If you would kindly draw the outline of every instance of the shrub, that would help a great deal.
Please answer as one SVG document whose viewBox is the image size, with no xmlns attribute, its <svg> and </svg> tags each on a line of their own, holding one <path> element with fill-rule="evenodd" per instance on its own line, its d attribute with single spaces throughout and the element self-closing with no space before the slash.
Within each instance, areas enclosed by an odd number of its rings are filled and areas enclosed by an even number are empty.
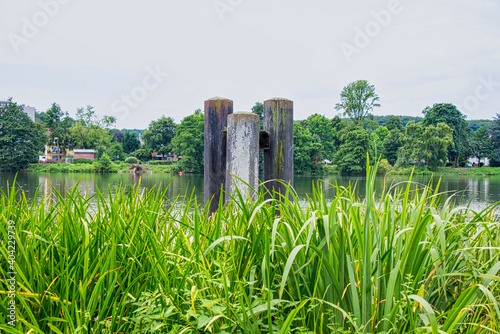
<svg viewBox="0 0 500 334">
<path fill-rule="evenodd" d="M 129 163 L 130 164 L 134 163 L 138 163 L 139 161 L 136 157 L 130 156 L 132 157 L 129 157 L 125 159 L 125 163 Z"/>
<path fill-rule="evenodd" d="M 77 158 L 75 159 L 73 159 L 73 164 L 93 164 L 94 162 L 94 160 L 89 159 Z"/>
<path fill-rule="evenodd" d="M 112 172 L 113 170 L 113 165 L 111 160 L 108 154 L 104 153 L 98 161 L 94 162 L 93 167 L 95 172 L 106 173 Z"/>
</svg>

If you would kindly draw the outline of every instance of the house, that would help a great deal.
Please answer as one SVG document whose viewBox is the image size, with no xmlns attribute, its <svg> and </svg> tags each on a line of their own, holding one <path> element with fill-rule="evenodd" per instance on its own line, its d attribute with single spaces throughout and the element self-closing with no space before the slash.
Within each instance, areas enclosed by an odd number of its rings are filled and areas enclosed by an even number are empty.
<svg viewBox="0 0 500 334">
<path fill-rule="evenodd" d="M 73 152 L 73 158 L 76 159 L 86 159 L 95 160 L 95 150 L 91 149 L 74 149 Z"/>
<path fill-rule="evenodd" d="M 164 155 L 153 152 L 152 155 L 153 160 L 159 160 L 168 161 L 172 162 L 177 161 L 181 158 L 180 157 L 174 154 L 170 153 Z"/>
</svg>

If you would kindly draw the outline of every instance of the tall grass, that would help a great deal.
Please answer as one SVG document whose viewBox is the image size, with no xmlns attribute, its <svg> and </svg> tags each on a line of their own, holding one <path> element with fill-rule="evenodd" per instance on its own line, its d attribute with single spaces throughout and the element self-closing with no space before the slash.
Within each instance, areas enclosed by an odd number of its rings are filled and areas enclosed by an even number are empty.
<svg viewBox="0 0 500 334">
<path fill-rule="evenodd" d="M 232 201 L 213 215 L 191 195 L 183 204 L 165 200 L 166 189 L 143 191 L 123 187 L 90 197 L 79 193 L 77 187 L 54 203 L 45 199 L 36 206 L 14 187 L 0 198 L 1 267 L 0 272 L 0 330 L 6 333 L 408 333 L 500 333 L 499 287 L 500 255 L 500 233 L 495 215 L 498 205 L 493 205 L 480 212 L 453 206 L 451 199 L 446 200 L 431 186 L 412 186 L 412 181 L 386 190 L 379 201 L 375 201 L 374 186 L 375 168 L 368 168 L 367 199 L 357 199 L 352 188 L 321 184 L 315 186 L 306 207 L 301 206 L 292 188 L 285 197 L 268 199 L 260 192 L 255 201 L 244 200 L 237 191 Z M 7 246 L 7 224 L 10 220 L 16 222 L 17 327 L 7 326 Z M 325 186 L 334 188 L 337 196 L 328 203 L 322 191 Z"/>
</svg>

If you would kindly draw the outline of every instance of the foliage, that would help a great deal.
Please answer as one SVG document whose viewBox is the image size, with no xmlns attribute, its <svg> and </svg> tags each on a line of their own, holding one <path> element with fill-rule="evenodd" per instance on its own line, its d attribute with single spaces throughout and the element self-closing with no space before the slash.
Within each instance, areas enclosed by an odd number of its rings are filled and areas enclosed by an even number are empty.
<svg viewBox="0 0 500 334">
<path fill-rule="evenodd" d="M 448 152 L 448 147 L 453 145 L 452 129 L 444 123 L 438 123 L 437 126 L 430 125 L 426 126 L 422 123 L 409 122 L 406 127 L 406 131 L 401 140 L 403 144 L 399 151 L 399 158 L 398 165 L 403 166 L 408 165 L 410 159 L 416 161 L 420 167 L 421 160 L 425 162 L 431 170 L 435 170 L 440 165 L 445 164 Z"/>
<path fill-rule="evenodd" d="M 492 142 L 490 136 L 486 127 L 481 127 L 473 133 L 471 145 L 472 151 L 474 156 L 478 158 L 479 161 L 484 158 L 488 157 L 492 151 Z"/>
<path fill-rule="evenodd" d="M 313 136 L 308 128 L 299 123 L 300 124 L 294 124 L 293 130 L 294 146 L 294 169 L 296 174 L 316 174 L 322 171 L 321 162 L 322 161 L 321 150 L 322 146 L 318 136 Z"/>
<path fill-rule="evenodd" d="M 177 164 L 182 171 L 194 173 L 203 173 L 204 155 L 204 115 L 198 108 L 195 113 L 184 118 L 176 130 L 175 136 L 172 140 L 172 152 L 183 157 Z"/>
<path fill-rule="evenodd" d="M 374 85 L 370 85 L 366 80 L 360 80 L 353 82 L 344 87 L 341 93 L 341 102 L 335 105 L 336 111 L 344 110 L 343 114 L 348 116 L 356 123 L 362 122 L 365 117 L 376 107 L 380 107 L 379 100 L 379 96 L 375 93 L 375 89 Z"/>
<path fill-rule="evenodd" d="M 89 105 L 86 109 L 80 108 L 77 111 L 77 119 L 75 124 L 73 124 L 70 130 L 70 134 L 73 139 L 73 143 L 76 148 L 94 149 L 100 146 L 108 146 L 111 141 L 111 135 L 106 129 L 114 124 L 116 120 L 114 117 L 105 116 L 99 117 L 96 113 L 93 107 Z"/>
<path fill-rule="evenodd" d="M 133 156 L 142 161 L 149 161 L 152 157 L 152 153 L 151 149 L 139 149 L 131 153 L 131 156 Z"/>
<path fill-rule="evenodd" d="M 132 157 L 129 157 L 125 159 L 125 163 L 129 163 L 131 164 L 140 162 L 139 161 L 136 157 L 130 156 Z"/>
<path fill-rule="evenodd" d="M 360 125 L 355 123 L 340 131 L 339 136 L 342 143 L 336 153 L 334 158 L 335 164 L 339 166 L 339 171 L 343 174 L 356 174 L 363 173 L 365 169 L 368 149 L 369 149 L 369 132 Z"/>
<path fill-rule="evenodd" d="M 341 119 L 337 117 L 331 120 L 322 115 L 314 114 L 302 122 L 302 126 L 308 129 L 316 142 L 317 142 L 321 145 L 320 149 L 321 157 L 320 155 L 321 160 L 327 159 L 332 161 L 335 153 L 338 148 L 339 144 L 338 131 L 340 131 L 341 123 Z"/>
<path fill-rule="evenodd" d="M 461 113 L 454 104 L 434 104 L 434 106 L 425 108 L 423 112 L 425 116 L 423 123 L 424 128 L 430 125 L 436 126 L 439 123 L 446 123 L 453 131 L 453 139 L 454 145 L 450 145 L 448 149 L 448 160 L 453 162 L 457 166 L 462 158 L 468 158 L 471 153 L 469 145 L 471 132 L 465 119 L 467 117 Z"/>
<path fill-rule="evenodd" d="M 403 134 L 396 128 L 392 129 L 388 135 L 383 142 L 383 145 L 385 156 L 391 165 L 395 165 L 398 158 L 398 153 L 399 149 L 402 145 L 401 139 Z"/>
<path fill-rule="evenodd" d="M 169 117 L 162 116 L 159 120 L 153 121 L 149 124 L 148 129 L 143 132 L 142 138 L 145 144 L 145 147 L 150 149 L 160 154 L 169 154 L 172 148 L 171 142 L 175 135 L 177 126 L 174 121 L 173 118 Z"/>
<path fill-rule="evenodd" d="M 489 157 L 490 159 L 490 166 L 495 167 L 500 167 L 500 114 L 496 114 L 496 117 L 494 118 L 493 123 L 491 127 L 491 135 L 492 149 Z"/>
<path fill-rule="evenodd" d="M 390 115 L 389 117 L 388 115 L 388 120 L 386 124 L 385 125 L 389 131 L 396 130 L 400 131 L 400 132 L 404 131 L 404 125 L 400 117 L 392 115 Z M 383 125 L 385 124 L 381 124 L 379 121 L 379 124 Z"/>
<path fill-rule="evenodd" d="M 77 158 L 75 159 L 73 159 L 73 164 L 93 164 L 94 160 L 89 159 Z"/>
<path fill-rule="evenodd" d="M 379 126 L 374 132 L 370 134 L 369 145 L 369 153 L 371 158 L 376 161 L 382 157 L 386 157 L 384 143 L 385 139 L 389 136 L 389 130 L 384 126 Z"/>
<path fill-rule="evenodd" d="M 0 107 L 0 170 L 20 170 L 25 168 L 30 164 L 38 161 L 38 152 L 42 150 L 47 139 L 46 131 L 41 124 L 34 123 L 23 110 L 23 106 L 16 103 L 9 99 L 5 107 Z"/>
<path fill-rule="evenodd" d="M 104 153 L 98 160 L 94 162 L 93 167 L 95 172 L 104 173 L 108 173 L 113 171 L 113 167 L 112 162 L 108 154 Z"/>
<path fill-rule="evenodd" d="M 140 149 L 140 142 L 136 133 L 125 131 L 122 141 L 123 152 L 128 153 L 130 153 Z"/>
<path fill-rule="evenodd" d="M 125 159 L 126 155 L 121 144 L 117 142 L 110 144 L 110 147 L 104 151 L 111 157 L 113 161 L 121 161 Z"/>
<path fill-rule="evenodd" d="M 44 114 L 44 122 L 45 126 L 50 132 L 49 138 L 52 143 L 57 143 L 59 147 L 63 148 L 62 152 L 65 152 L 65 148 L 70 149 L 73 141 L 73 139 L 70 133 L 71 126 L 75 123 L 75 120 L 70 117 L 68 113 L 64 113 L 59 105 L 55 103 L 53 103 L 50 109 L 47 110 Z"/>
<path fill-rule="evenodd" d="M 0 330 L 9 333 L 211 333 L 464 333 L 468 334 L 498 332 L 500 328 L 499 287 L 500 254 L 497 250 L 500 237 L 495 215 L 498 203 L 477 213 L 467 208 L 456 208 L 450 200 L 444 201 L 437 190 L 410 181 L 399 187 L 386 187 L 380 202 L 375 200 L 374 182 L 375 170 L 369 167 L 365 193 L 370 195 L 363 201 L 356 197 L 353 188 L 316 184 L 307 204 L 301 204 L 298 198 L 266 201 L 260 192 L 255 202 L 241 200 L 236 193 L 234 199 L 212 215 L 192 197 L 181 206 L 174 200 L 167 199 L 168 187 L 143 191 L 138 187 L 120 187 L 110 190 L 108 196 L 99 193 L 92 198 L 97 207 L 76 187 L 66 195 L 58 194 L 56 203 L 44 197 L 38 206 L 15 188 L 0 197 L 0 235 L 3 240 L 15 239 L 18 250 L 15 263 L 19 290 L 16 295 L 17 321 L 14 328 L 7 325 L 5 306 L 0 313 Z M 8 291 L 6 279 L 8 268 L 0 265 L 0 291 Z M 331 188 L 337 195 L 328 204 L 322 186 Z M 8 244 L 0 243 L 1 258 L 8 259 Z M 0 306 L 7 305 L 8 294 L 0 294 Z M 9 232 L 8 222 L 13 222 L 14 233 Z"/>
</svg>

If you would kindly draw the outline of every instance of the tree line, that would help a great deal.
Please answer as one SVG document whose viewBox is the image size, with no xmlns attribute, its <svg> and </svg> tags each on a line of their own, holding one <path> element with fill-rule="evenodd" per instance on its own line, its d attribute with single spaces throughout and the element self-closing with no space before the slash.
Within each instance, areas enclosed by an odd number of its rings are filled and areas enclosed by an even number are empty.
<svg viewBox="0 0 500 334">
<path fill-rule="evenodd" d="M 374 116 L 370 113 L 380 106 L 380 98 L 375 92 L 375 87 L 363 79 L 349 84 L 340 93 L 340 101 L 334 108 L 342 113 L 331 118 L 318 114 L 314 114 L 294 124 L 294 167 L 297 174 L 322 174 L 326 164 L 333 164 L 342 174 L 356 174 L 365 172 L 368 152 L 372 163 L 381 158 L 386 165 L 405 167 L 412 165 L 425 166 L 432 170 L 444 165 L 463 166 L 470 157 L 477 157 L 480 161 L 489 158 L 492 166 L 500 166 L 500 115 L 491 121 L 482 120 L 467 122 L 464 115 L 453 104 L 441 103 L 423 109 L 423 117 L 400 116 Z M 78 148 L 95 149 L 97 159 L 106 154 L 113 161 L 122 161 L 131 156 L 143 161 L 151 161 L 153 152 L 159 155 L 175 154 L 182 157 L 175 167 L 179 170 L 195 173 L 203 173 L 204 129 L 204 113 L 199 109 L 176 124 L 172 117 L 163 116 L 151 122 L 139 140 L 140 130 L 119 130 L 114 128 L 116 121 L 114 117 L 98 115 L 93 106 L 78 109 L 74 119 L 55 102 L 48 110 L 36 114 L 36 122 L 32 122 L 23 111 L 23 107 L 9 99 L 6 106 L 0 109 L 0 168 L 4 170 L 17 170 L 25 168 L 30 163 L 34 163 L 48 141 L 64 150 Z M 263 103 L 257 102 L 251 112 L 260 115 L 262 127 Z"/>
</svg>

